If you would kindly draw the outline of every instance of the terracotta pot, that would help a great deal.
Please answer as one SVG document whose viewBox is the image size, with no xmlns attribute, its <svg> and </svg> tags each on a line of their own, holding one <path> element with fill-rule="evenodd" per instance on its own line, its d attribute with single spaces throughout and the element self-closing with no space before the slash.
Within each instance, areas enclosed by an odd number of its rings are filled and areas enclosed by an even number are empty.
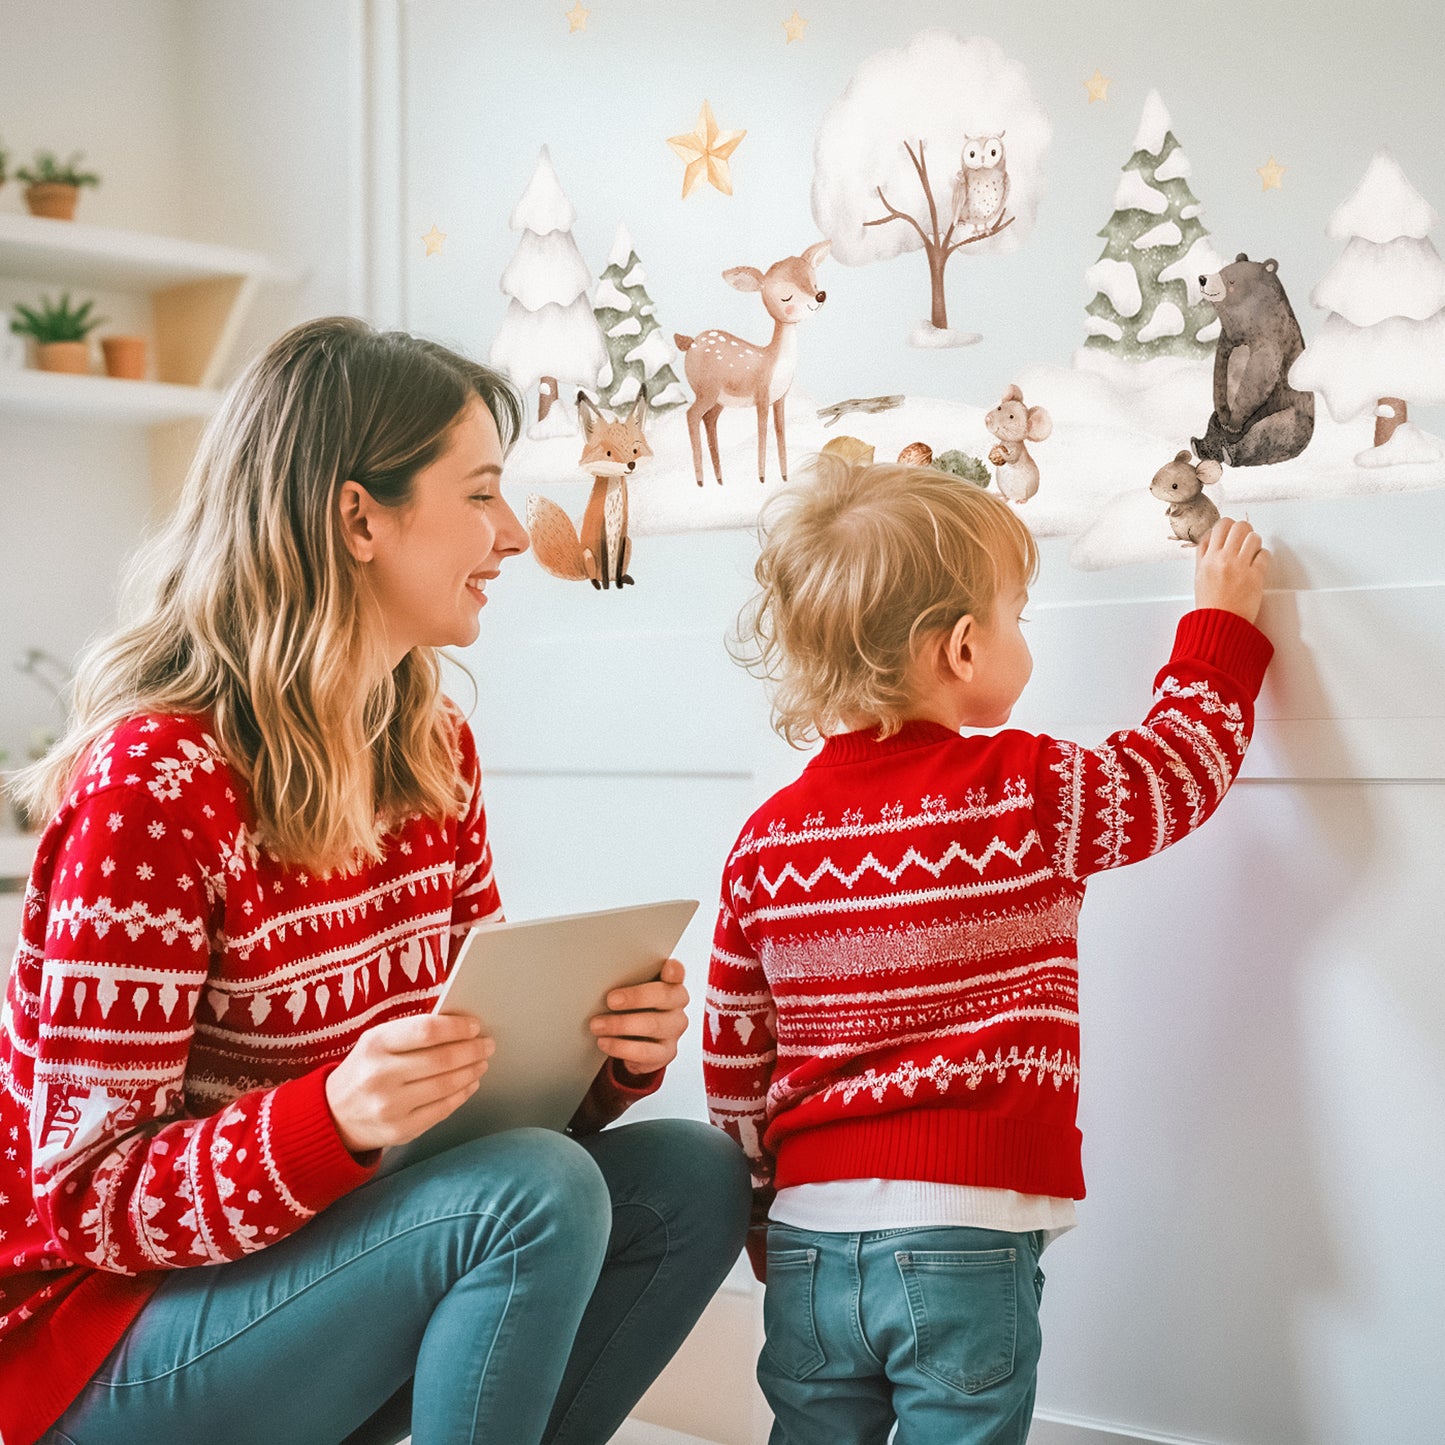
<svg viewBox="0 0 1445 1445">
<path fill-rule="evenodd" d="M 75 374 L 88 374 L 90 367 L 90 349 L 85 341 L 66 341 L 37 344 L 36 355 L 39 370 Z"/>
<path fill-rule="evenodd" d="M 60 183 L 43 182 L 29 185 L 25 192 L 26 204 L 33 215 L 62 220 L 73 220 L 79 197 L 79 187 Z"/>
<path fill-rule="evenodd" d="M 147 343 L 145 337 L 116 335 L 102 338 L 101 343 L 106 373 L 114 378 L 141 380 L 145 379 L 147 360 Z"/>
</svg>

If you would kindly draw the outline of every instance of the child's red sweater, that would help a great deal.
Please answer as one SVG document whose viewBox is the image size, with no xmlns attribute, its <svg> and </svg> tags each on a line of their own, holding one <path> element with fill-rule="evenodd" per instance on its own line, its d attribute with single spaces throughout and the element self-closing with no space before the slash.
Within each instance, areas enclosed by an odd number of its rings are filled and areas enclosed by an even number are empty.
<svg viewBox="0 0 1445 1445">
<path fill-rule="evenodd" d="M 1203 609 L 1184 616 L 1145 723 L 1091 748 L 1017 731 L 966 737 L 921 720 L 880 742 L 872 730 L 830 737 L 802 774 L 752 815 L 726 863 L 706 1001 L 704 1071 L 711 1120 L 741 1141 L 760 1187 L 863 1178 L 936 1181 L 1079 1199 L 1085 1195 L 1076 1114 L 1079 1060 L 1076 933 L 1087 875 L 1148 857 L 1194 830 L 1213 811 L 1237 774 L 1253 727 L 1253 706 L 1273 647 L 1253 626 L 1231 613 Z"/>
<path fill-rule="evenodd" d="M 359 1161 L 342 1145 L 325 1099 L 325 1079 L 367 1027 L 432 1007 L 464 932 L 474 923 L 500 917 L 472 735 L 459 724 L 459 761 L 470 797 L 463 816 L 440 823 L 415 816 L 386 836 L 384 860 L 346 876 L 317 877 L 275 861 L 255 829 L 246 792 L 198 718 L 155 716 L 133 718 L 95 746 L 77 785 L 40 841 L 0 1026 L 0 1434 L 7 1445 L 29 1445 L 59 1416 L 99 1367 L 169 1269 L 212 1265 L 240 1258 L 294 1232 L 329 1204 L 372 1177 L 380 1151 Z M 604 1067 L 574 1124 L 596 1129 L 661 1080 L 629 1090 Z"/>
</svg>

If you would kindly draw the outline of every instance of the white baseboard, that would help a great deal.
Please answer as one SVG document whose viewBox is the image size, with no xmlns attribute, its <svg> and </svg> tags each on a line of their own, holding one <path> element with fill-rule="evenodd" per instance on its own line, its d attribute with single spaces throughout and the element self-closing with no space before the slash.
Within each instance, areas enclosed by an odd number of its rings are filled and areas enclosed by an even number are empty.
<svg viewBox="0 0 1445 1445">
<path fill-rule="evenodd" d="M 715 1445 L 700 1437 L 642 1421 L 629 1419 L 612 1438 L 608 1445 Z"/>
<path fill-rule="evenodd" d="M 1029 1436 L 1029 1445 L 1212 1445 L 1212 1443 L 1194 1438 L 1139 1430 L 1134 1427 L 1124 1427 L 1045 1410 L 1036 1410 Z"/>
</svg>

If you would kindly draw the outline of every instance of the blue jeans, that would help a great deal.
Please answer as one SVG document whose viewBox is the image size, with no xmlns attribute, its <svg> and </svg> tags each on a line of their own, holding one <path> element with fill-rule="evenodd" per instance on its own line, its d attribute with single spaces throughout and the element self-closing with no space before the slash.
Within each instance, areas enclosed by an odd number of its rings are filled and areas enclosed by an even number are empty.
<svg viewBox="0 0 1445 1445">
<path fill-rule="evenodd" d="M 894 1229 L 863 1233 L 819 1233 L 771 1223 L 768 1232 L 767 1282 L 764 1307 L 766 1340 L 758 1365 L 758 1380 L 775 1414 L 769 1445 L 883 1445 L 896 1419 L 896 1445 L 1023 1445 L 1030 1430 L 1041 1341 L 1038 1313 L 1044 1278 L 1038 1265 L 1043 1233 L 1006 1233 L 963 1227 Z"/>
<path fill-rule="evenodd" d="M 739 1253 L 747 1225 L 751 1191 L 744 1156 L 726 1136 L 704 1124 L 670 1120 L 622 1126 L 579 1141 L 543 1130 L 518 1130 L 474 1141 L 367 1184 L 329 1207 L 292 1236 L 239 1261 L 171 1273 L 82 1393 L 44 1439 L 51 1445 L 388 1445 L 411 1432 L 416 1445 L 605 1443 L 677 1348 Z"/>
</svg>

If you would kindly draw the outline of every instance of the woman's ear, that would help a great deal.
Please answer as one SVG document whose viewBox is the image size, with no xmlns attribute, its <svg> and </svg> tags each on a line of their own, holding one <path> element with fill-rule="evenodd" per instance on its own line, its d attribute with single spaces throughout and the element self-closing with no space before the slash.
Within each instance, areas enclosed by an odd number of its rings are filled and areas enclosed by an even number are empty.
<svg viewBox="0 0 1445 1445">
<path fill-rule="evenodd" d="M 339 510 L 342 536 L 349 551 L 356 560 L 363 563 L 371 561 L 375 554 L 376 540 L 374 524 L 377 505 L 367 490 L 355 481 L 349 480 L 343 483 L 338 495 L 337 505 Z"/>
</svg>

